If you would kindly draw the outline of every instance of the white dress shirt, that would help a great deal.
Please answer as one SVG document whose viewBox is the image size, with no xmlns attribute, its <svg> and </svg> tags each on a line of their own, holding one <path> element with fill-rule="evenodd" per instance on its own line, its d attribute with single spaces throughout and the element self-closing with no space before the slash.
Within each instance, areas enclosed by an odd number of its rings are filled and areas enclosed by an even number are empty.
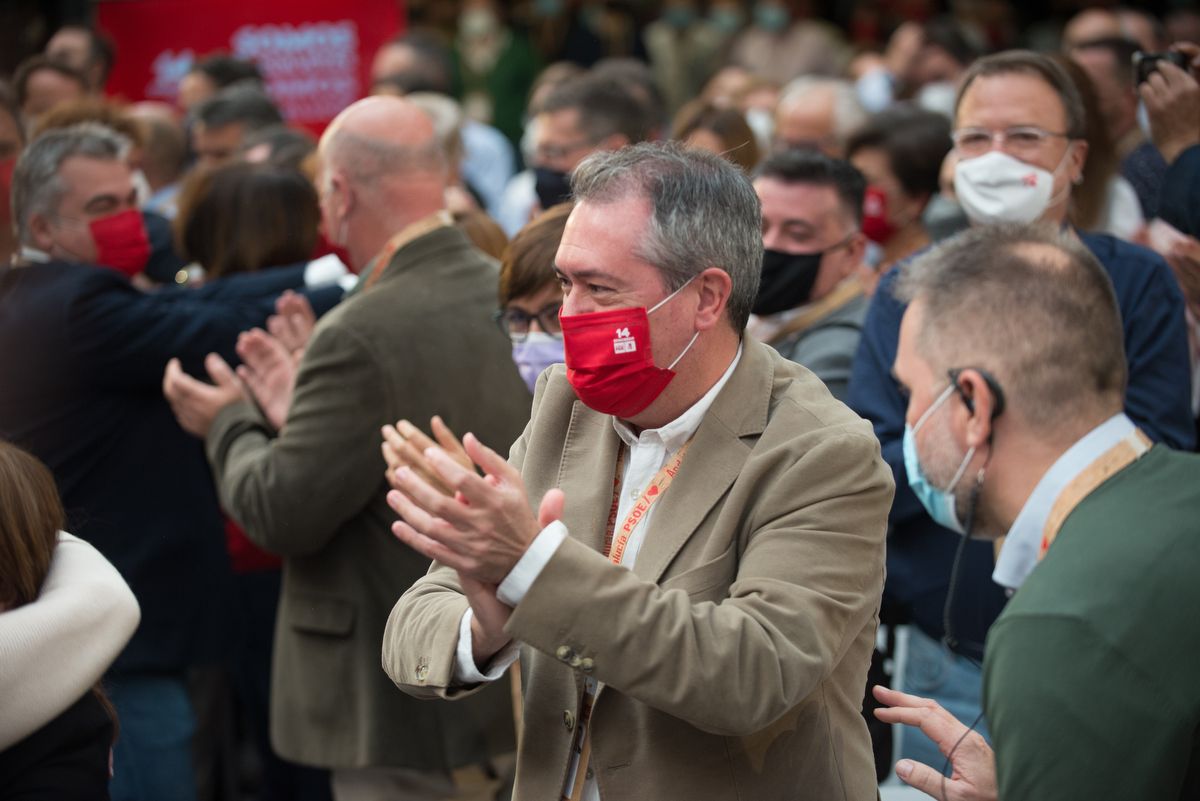
<svg viewBox="0 0 1200 801">
<path fill-rule="evenodd" d="M 1088 433 L 1059 457 L 1037 484 L 1009 530 L 996 561 L 993 576 L 995 582 L 1012 590 L 1018 589 L 1036 566 L 1046 523 L 1057 500 L 1066 487 L 1096 460 L 1121 440 L 1134 432 L 1137 428 L 1125 414 L 1121 413 L 1112 417 Z"/>
<path fill-rule="evenodd" d="M 673 421 L 657 429 L 645 429 L 638 435 L 624 422 L 614 417 L 612 425 L 629 450 L 619 490 L 617 525 L 627 517 L 633 505 L 655 476 L 696 432 L 716 397 L 729 379 L 741 358 L 741 346 L 722 377 L 695 404 Z M 568 533 L 566 526 L 559 520 L 542 530 L 498 588 L 497 598 L 510 606 L 518 605 Z M 494 657 L 484 672 L 476 666 L 472 651 L 471 626 L 472 612 L 468 609 L 461 619 L 456 654 L 455 679 L 466 684 L 497 680 L 517 658 L 519 643 L 511 643 Z M 631 569 L 650 528 L 654 510 L 652 506 L 631 534 L 620 564 Z M 600 801 L 595 780 L 588 778 L 583 793 L 583 801 Z M 589 691 L 595 692 L 599 688 L 595 680 L 589 676 L 586 680 Z M 577 766 L 572 764 L 567 776 L 573 777 Z"/>
</svg>

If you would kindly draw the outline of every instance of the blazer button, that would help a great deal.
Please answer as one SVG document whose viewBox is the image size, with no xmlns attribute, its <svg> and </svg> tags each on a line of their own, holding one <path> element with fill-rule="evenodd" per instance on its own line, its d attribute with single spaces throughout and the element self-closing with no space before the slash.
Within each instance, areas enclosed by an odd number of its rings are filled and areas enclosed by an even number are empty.
<svg viewBox="0 0 1200 801">
<path fill-rule="evenodd" d="M 563 720 L 565 728 L 569 731 L 573 731 L 575 724 L 575 714 L 570 710 L 564 710 L 563 715 Z"/>
<path fill-rule="evenodd" d="M 591 657 L 582 658 L 578 667 L 585 673 L 591 673 L 594 668 L 594 661 Z"/>
<path fill-rule="evenodd" d="M 568 664 L 573 668 L 578 668 L 582 665 L 583 659 L 577 653 L 573 653 L 568 660 Z"/>
<path fill-rule="evenodd" d="M 556 657 L 561 661 L 569 663 L 571 659 L 575 656 L 573 649 L 565 645 L 561 645 L 556 650 Z"/>
</svg>

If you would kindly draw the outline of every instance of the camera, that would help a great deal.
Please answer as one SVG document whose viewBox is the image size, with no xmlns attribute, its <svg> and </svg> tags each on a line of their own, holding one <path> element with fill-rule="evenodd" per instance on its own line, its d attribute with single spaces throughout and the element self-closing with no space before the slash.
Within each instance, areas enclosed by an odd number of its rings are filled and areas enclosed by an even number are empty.
<svg viewBox="0 0 1200 801">
<path fill-rule="evenodd" d="M 1132 60 L 1137 83 L 1144 83 L 1157 68 L 1158 62 L 1164 60 L 1173 64 L 1183 70 L 1188 70 L 1188 58 L 1184 53 L 1173 51 L 1159 53 L 1137 52 L 1133 54 Z"/>
</svg>

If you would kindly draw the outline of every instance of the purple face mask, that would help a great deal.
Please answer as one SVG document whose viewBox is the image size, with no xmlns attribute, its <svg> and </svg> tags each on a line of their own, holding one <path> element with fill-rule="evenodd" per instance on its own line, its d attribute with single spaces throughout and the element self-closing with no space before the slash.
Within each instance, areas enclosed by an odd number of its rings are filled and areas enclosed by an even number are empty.
<svg viewBox="0 0 1200 801">
<path fill-rule="evenodd" d="M 521 375 L 531 392 L 533 392 L 538 378 L 547 367 L 564 361 L 563 340 L 541 332 L 529 332 L 523 341 L 512 343 L 512 357 Z"/>
</svg>

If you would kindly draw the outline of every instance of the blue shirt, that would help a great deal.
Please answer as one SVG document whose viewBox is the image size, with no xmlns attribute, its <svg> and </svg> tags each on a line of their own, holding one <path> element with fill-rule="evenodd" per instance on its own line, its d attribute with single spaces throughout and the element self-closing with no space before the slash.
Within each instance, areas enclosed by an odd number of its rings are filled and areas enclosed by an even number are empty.
<svg viewBox="0 0 1200 801">
<path fill-rule="evenodd" d="M 897 483 L 891 514 L 884 600 L 907 608 L 914 623 L 935 640 L 944 634 L 943 617 L 951 565 L 960 536 L 932 522 L 909 487 L 901 448 L 907 402 L 891 373 L 896 355 L 900 324 L 905 308 L 891 293 L 900 269 L 896 266 L 881 279 L 869 309 L 851 374 L 848 404 L 872 424 Z M 1112 279 L 1122 319 L 1129 375 L 1124 411 L 1152 440 L 1190 451 L 1196 432 L 1190 411 L 1191 380 L 1183 297 L 1165 261 L 1152 251 L 1106 235 L 1080 234 L 1080 238 L 1102 264 Z M 994 566 L 991 542 L 974 541 L 967 543 L 952 606 L 952 632 L 966 655 L 981 659 L 986 632 L 1006 601 L 1004 590 L 990 579 Z"/>
</svg>

